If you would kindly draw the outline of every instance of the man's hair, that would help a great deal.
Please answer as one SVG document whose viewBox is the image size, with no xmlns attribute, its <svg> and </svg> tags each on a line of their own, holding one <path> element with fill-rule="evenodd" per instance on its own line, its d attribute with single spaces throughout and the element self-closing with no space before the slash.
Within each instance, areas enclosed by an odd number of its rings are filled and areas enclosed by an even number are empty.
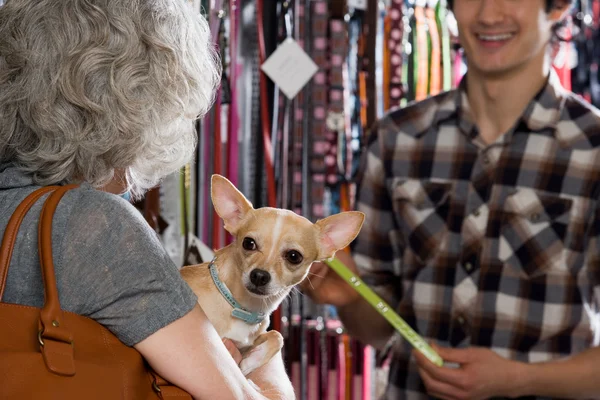
<svg viewBox="0 0 600 400">
<path fill-rule="evenodd" d="M 138 197 L 165 177 L 189 162 L 194 153 L 196 141 L 194 121 L 210 109 L 221 74 L 218 56 L 213 46 L 207 21 L 184 0 L 8 0 L 0 9 L 0 162 L 13 164 L 33 177 L 35 183 L 40 185 L 84 181 L 98 188 L 112 180 L 116 170 L 125 170 L 132 194 Z"/>
</svg>

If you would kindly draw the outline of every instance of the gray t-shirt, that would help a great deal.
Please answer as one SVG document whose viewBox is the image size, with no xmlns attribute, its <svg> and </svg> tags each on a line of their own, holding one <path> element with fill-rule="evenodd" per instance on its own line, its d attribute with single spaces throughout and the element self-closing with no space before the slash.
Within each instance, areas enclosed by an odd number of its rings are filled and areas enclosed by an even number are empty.
<svg viewBox="0 0 600 400">
<path fill-rule="evenodd" d="M 181 277 L 176 266 L 165 251 L 156 234 L 132 205 L 118 196 L 96 190 L 86 184 L 66 194 L 58 205 L 53 221 L 53 256 L 61 309 L 92 318 L 110 330 L 125 344 L 131 346 L 191 311 L 198 299 Z M 47 194 L 37 202 L 25 218 L 19 232 L 9 270 L 7 284 L 2 301 L 38 307 L 43 305 L 43 288 L 37 248 L 38 217 Z M 10 165 L 0 165 L 0 232 L 4 232 L 9 219 L 20 202 L 37 187 L 33 185 L 31 178 Z"/>
</svg>

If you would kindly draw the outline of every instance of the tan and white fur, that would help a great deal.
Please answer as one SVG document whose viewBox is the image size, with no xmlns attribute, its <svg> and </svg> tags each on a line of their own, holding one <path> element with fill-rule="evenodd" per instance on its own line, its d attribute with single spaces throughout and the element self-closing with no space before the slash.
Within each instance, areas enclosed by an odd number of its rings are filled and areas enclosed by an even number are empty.
<svg viewBox="0 0 600 400">
<path fill-rule="evenodd" d="M 364 220 L 364 213 L 353 211 L 336 214 L 314 223 L 292 211 L 267 207 L 256 209 L 232 183 L 220 175 L 213 175 L 211 182 L 211 197 L 216 211 L 224 222 L 224 227 L 234 238 L 233 243 L 215 252 L 218 276 L 238 302 L 249 311 L 262 312 L 267 316 L 261 323 L 252 325 L 231 316 L 232 307 L 221 294 L 212 279 L 207 263 L 182 268 L 180 273 L 198 297 L 198 302 L 221 337 L 231 339 L 242 353 L 243 359 L 239 367 L 245 375 L 268 362 L 283 347 L 283 338 L 278 331 L 267 331 L 269 323 L 268 315 L 274 311 L 286 297 L 293 287 L 305 279 L 313 262 L 328 259 L 334 256 L 335 252 L 347 246 L 358 235 Z"/>
</svg>

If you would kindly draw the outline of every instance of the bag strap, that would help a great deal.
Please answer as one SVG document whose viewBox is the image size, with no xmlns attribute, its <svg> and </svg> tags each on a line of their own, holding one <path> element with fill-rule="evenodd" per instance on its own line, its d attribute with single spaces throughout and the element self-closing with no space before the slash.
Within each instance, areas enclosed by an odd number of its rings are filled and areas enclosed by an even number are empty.
<svg viewBox="0 0 600 400">
<path fill-rule="evenodd" d="M 44 286 L 44 305 L 40 313 L 38 340 L 40 344 L 43 357 L 48 369 L 58 375 L 71 376 L 75 375 L 75 366 L 73 350 L 73 334 L 64 323 L 64 317 L 60 305 L 53 260 L 52 243 L 52 224 L 54 213 L 60 201 L 66 192 L 77 187 L 73 184 L 61 187 L 55 190 L 44 203 L 39 220 L 38 239 L 38 250 Z"/>
<path fill-rule="evenodd" d="M 5 230 L 0 248 L 0 303 L 4 293 L 8 274 L 8 270 L 11 262 L 14 247 L 20 226 L 25 216 L 31 208 L 37 201 L 41 197 L 45 194 L 56 190 L 59 186 L 48 186 L 36 190 L 27 196 L 17 207 L 10 219 Z"/>
</svg>

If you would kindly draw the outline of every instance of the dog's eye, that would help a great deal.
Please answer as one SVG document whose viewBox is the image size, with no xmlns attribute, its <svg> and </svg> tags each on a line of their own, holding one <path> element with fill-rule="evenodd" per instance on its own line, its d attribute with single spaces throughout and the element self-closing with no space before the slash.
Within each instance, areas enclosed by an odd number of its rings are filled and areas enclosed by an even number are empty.
<svg viewBox="0 0 600 400">
<path fill-rule="evenodd" d="M 295 265 L 299 264 L 303 261 L 303 257 L 298 251 L 294 250 L 289 250 L 285 255 L 286 260 L 292 264 L 296 264 Z"/>
<path fill-rule="evenodd" d="M 255 241 L 251 238 L 247 237 L 243 239 L 243 241 L 242 245 L 245 250 L 252 251 L 257 250 L 257 246 Z"/>
</svg>

